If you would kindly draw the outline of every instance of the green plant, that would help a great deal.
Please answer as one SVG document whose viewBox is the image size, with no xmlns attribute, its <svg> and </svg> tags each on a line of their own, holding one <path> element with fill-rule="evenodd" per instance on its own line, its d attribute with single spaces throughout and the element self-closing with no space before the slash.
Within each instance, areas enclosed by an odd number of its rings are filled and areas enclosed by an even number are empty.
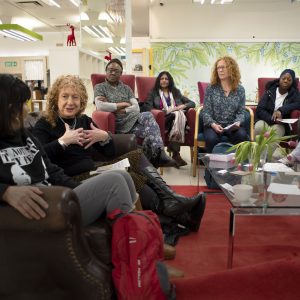
<svg viewBox="0 0 300 300">
<path fill-rule="evenodd" d="M 261 133 L 255 137 L 255 141 L 245 141 L 235 145 L 228 149 L 228 152 L 235 150 L 235 163 L 239 164 L 247 161 L 252 165 L 253 170 L 256 170 L 260 162 L 266 160 L 270 161 L 275 150 L 277 148 L 281 149 L 282 154 L 286 154 L 285 149 L 281 147 L 280 143 L 289 139 L 295 137 L 295 135 L 291 135 L 287 136 L 279 137 L 278 136 L 275 129 L 271 127 L 264 127 Z"/>
</svg>

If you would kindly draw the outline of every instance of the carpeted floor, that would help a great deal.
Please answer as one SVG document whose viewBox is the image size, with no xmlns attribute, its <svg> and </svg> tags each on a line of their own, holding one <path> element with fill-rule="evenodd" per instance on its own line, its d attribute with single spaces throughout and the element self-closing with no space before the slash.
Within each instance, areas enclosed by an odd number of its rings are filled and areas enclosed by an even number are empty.
<svg viewBox="0 0 300 300">
<path fill-rule="evenodd" d="M 230 205 L 224 194 L 208 194 L 206 210 L 201 225 L 199 232 L 190 234 L 180 238 L 176 247 L 177 253 L 175 260 L 168 262 L 172 265 L 184 270 L 186 279 L 219 271 L 226 270 L 228 243 L 229 215 Z M 287 217 L 238 217 L 236 224 L 236 233 L 233 266 L 235 268 L 288 257 L 296 257 L 300 256 L 300 217 L 292 216 Z M 176 191 L 187 196 L 194 195 L 197 191 L 197 187 L 193 186 L 172 186 Z"/>
</svg>

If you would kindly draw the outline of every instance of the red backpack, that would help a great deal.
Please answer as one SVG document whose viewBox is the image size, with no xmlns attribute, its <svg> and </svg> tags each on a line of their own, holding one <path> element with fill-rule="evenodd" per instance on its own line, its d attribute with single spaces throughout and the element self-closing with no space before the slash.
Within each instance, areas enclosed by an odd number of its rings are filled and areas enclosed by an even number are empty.
<svg viewBox="0 0 300 300">
<path fill-rule="evenodd" d="M 113 220 L 112 231 L 112 260 L 114 267 L 112 274 L 114 283 L 119 300 L 157 300 L 176 299 L 174 286 L 169 283 L 168 273 L 163 262 L 163 237 L 161 227 L 157 216 L 151 211 L 137 211 L 128 213 L 124 213 L 119 210 L 115 210 L 107 217 Z"/>
</svg>

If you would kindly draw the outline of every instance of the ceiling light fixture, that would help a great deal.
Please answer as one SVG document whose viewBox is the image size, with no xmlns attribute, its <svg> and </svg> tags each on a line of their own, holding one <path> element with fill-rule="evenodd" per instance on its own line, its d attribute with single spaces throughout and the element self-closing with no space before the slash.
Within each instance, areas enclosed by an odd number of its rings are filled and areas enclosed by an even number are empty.
<svg viewBox="0 0 300 300">
<path fill-rule="evenodd" d="M 126 55 L 126 49 L 122 47 L 110 47 L 109 50 L 118 55 Z"/>
<path fill-rule="evenodd" d="M 17 24 L 1 24 L 0 27 L 0 34 L 9 37 L 22 41 L 32 41 L 43 40 L 43 36 L 35 32 L 28 29 Z"/>
<path fill-rule="evenodd" d="M 69 0 L 71 3 L 77 7 L 79 7 L 79 0 Z"/>
<path fill-rule="evenodd" d="M 43 0 L 41 1 L 50 6 L 58 6 L 56 7 L 60 8 L 60 5 L 56 2 L 53 0 Z"/>
<path fill-rule="evenodd" d="M 90 26 L 84 26 L 83 29 L 84 30 L 93 37 L 96 38 L 101 38 L 102 42 L 107 43 L 113 43 L 112 35 L 107 28 L 99 25 L 92 25 Z"/>
</svg>

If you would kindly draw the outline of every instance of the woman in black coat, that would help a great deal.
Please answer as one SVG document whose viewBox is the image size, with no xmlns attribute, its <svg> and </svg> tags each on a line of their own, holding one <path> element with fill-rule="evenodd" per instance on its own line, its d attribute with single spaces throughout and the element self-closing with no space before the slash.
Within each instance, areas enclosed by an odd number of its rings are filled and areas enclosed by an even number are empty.
<svg viewBox="0 0 300 300">
<path fill-rule="evenodd" d="M 300 94 L 298 89 L 294 71 L 290 69 L 287 69 L 283 71 L 278 79 L 271 81 L 266 84 L 266 90 L 259 102 L 257 108 L 255 116 L 255 135 L 259 134 L 264 127 L 265 126 L 269 126 L 274 127 L 279 137 L 289 134 L 290 130 L 289 126 L 283 125 L 280 121 L 280 119 L 290 118 L 291 111 L 300 109 Z"/>
</svg>

